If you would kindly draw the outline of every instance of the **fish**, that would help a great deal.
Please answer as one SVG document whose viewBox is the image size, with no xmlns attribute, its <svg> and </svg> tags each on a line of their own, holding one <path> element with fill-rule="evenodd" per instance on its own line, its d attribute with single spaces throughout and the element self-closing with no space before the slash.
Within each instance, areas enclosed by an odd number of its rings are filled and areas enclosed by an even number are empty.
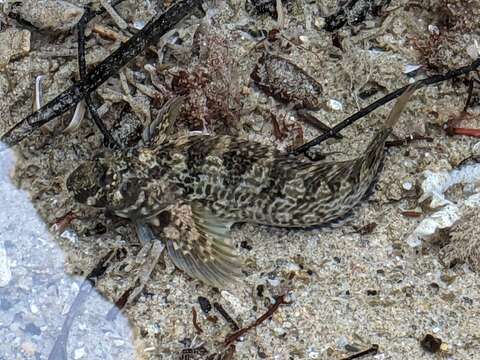
<svg viewBox="0 0 480 360">
<path fill-rule="evenodd" d="M 235 283 L 241 275 L 241 262 L 231 239 L 231 226 L 236 223 L 248 223 L 291 228 L 306 228 L 330 223 L 350 212 L 368 193 L 382 168 L 385 143 L 416 87 L 410 86 L 398 99 L 387 118 L 362 154 L 356 158 L 342 161 L 314 161 L 291 156 L 272 146 L 232 136 L 199 134 L 164 137 L 162 142 L 106 153 L 103 157 L 82 163 L 67 177 L 66 186 L 77 202 L 94 207 L 107 209 L 117 216 L 150 226 L 158 236 L 166 242 L 167 252 L 175 265 L 192 277 L 219 288 Z"/>
</svg>

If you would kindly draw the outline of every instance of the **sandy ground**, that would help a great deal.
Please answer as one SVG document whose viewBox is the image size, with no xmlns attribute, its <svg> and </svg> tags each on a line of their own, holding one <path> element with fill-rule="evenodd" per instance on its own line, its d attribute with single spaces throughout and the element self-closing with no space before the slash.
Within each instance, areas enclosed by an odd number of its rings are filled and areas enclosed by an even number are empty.
<svg viewBox="0 0 480 360">
<path fill-rule="evenodd" d="M 432 142 L 420 141 L 389 149 L 386 162 L 373 196 L 337 227 L 302 230 L 287 230 L 243 224 L 235 227 L 233 237 L 245 265 L 240 286 L 230 289 L 212 289 L 176 270 L 167 255 L 160 260 L 138 301 L 124 310 L 132 335 L 120 317 L 115 322 L 103 321 L 111 305 L 93 294 L 84 305 L 86 312 L 74 321 L 67 350 L 71 359 L 180 359 L 184 348 L 202 344 L 210 355 L 224 351 L 223 340 L 232 330 L 216 310 L 205 315 L 198 302 L 199 295 L 221 304 L 240 326 L 246 326 L 263 314 L 278 295 L 288 293 L 289 305 L 282 305 L 270 321 L 266 321 L 235 343 L 234 359 L 341 359 L 378 343 L 379 351 L 374 359 L 480 359 L 480 290 L 478 274 L 469 263 L 443 261 L 442 250 L 449 237 L 450 226 L 413 247 L 407 241 L 419 224 L 438 210 L 421 200 L 424 172 L 452 171 L 467 157 L 480 154 L 479 139 L 446 135 L 442 124 L 462 111 L 468 87 L 457 81 L 418 91 L 395 130 L 393 139 L 416 133 L 434 138 Z M 108 250 L 117 249 L 118 257 L 99 282 L 96 290 L 107 300 L 114 301 L 133 284 L 138 268 L 136 256 L 141 248 L 130 224 L 74 203 L 64 186 L 66 176 L 82 161 L 104 151 L 99 134 L 87 120 L 75 132 L 62 132 L 72 116 L 68 114 L 17 146 L 12 181 L 8 175 L 12 166 L 11 153 L 1 153 L 1 165 L 0 262 L 0 359 L 46 359 L 82 279 Z M 290 59 L 322 84 L 325 104 L 316 114 L 329 126 L 415 78 L 405 70 L 423 65 L 416 78 L 470 63 L 480 36 L 470 21 L 480 14 L 478 5 L 461 0 L 465 11 L 454 11 L 448 26 L 438 20 L 446 0 L 422 8 L 405 1 L 393 2 L 381 15 L 341 29 L 336 40 L 323 28 L 324 15 L 334 12 L 335 2 L 293 1 L 277 40 L 267 45 L 269 50 Z M 319 133 L 295 119 L 289 107 L 268 97 L 251 83 L 250 74 L 265 47 L 253 49 L 262 38 L 254 38 L 255 31 L 280 27 L 271 16 L 246 13 L 243 1 L 209 2 L 209 28 L 198 57 L 191 56 L 192 37 L 200 22 L 193 17 L 182 23 L 172 45 L 157 44 L 156 49 L 164 49 L 161 59 L 150 53 L 129 65 L 135 79 L 126 90 L 119 80 L 111 80 L 98 91 L 100 101 L 109 105 L 104 119 L 120 138 L 136 134 L 120 126 L 121 121 L 143 125 L 158 112 L 159 103 L 132 85 L 135 81 L 149 85 L 152 80 L 143 65 L 161 62 L 174 66 L 169 73 L 158 73 L 166 92 L 160 92 L 160 100 L 171 97 L 170 81 L 181 71 L 189 73 L 189 101 L 177 125 L 177 133 L 204 128 L 211 132 L 233 134 L 277 145 L 281 150 L 293 146 L 301 129 L 306 140 Z M 4 27 L 10 42 L 0 43 L 0 134 L 31 112 L 36 76 L 44 75 L 44 102 L 71 85 L 76 73 L 75 36 L 67 32 L 34 31 L 11 20 Z M 344 131 L 344 140 L 328 140 L 320 149 L 331 158 L 351 158 L 361 153 L 390 109 L 388 104 Z M 154 12 L 144 0 L 130 0 L 119 9 L 128 24 L 140 24 Z M 89 64 L 96 64 L 119 44 L 91 32 L 88 43 Z M 458 184 L 449 189 L 445 197 L 463 209 L 466 198 L 480 193 L 478 179 L 468 185 Z M 419 341 L 428 333 L 444 341 L 440 354 L 432 355 L 422 348 Z M 62 234 L 49 234 L 47 229 L 71 211 L 76 217 Z M 480 127 L 477 89 L 469 117 L 462 126 Z M 282 140 L 277 139 L 269 117 L 270 112 L 289 129 Z M 93 21 L 120 32 L 111 18 L 106 15 Z M 202 333 L 198 335 L 192 321 L 192 307 L 196 309 Z M 212 75 L 208 86 L 199 86 L 201 72 Z M 229 99 L 206 108 L 205 104 L 213 98 Z M 420 217 L 403 216 L 404 210 L 415 210 Z M 232 113 L 220 117 L 212 108 Z M 341 49 L 331 44 L 341 41 Z M 208 354 L 191 357 L 206 359 Z"/>
</svg>

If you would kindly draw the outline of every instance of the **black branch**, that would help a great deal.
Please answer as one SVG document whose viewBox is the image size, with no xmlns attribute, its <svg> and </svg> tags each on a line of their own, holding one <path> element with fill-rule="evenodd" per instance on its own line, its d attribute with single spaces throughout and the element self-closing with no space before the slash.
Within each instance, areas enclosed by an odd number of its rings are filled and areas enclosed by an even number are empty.
<svg viewBox="0 0 480 360">
<path fill-rule="evenodd" d="M 123 67 L 138 55 L 145 50 L 147 46 L 155 41 L 170 30 L 185 17 L 190 14 L 198 7 L 202 4 L 203 0 L 179 0 L 165 12 L 156 16 L 149 21 L 143 29 L 134 35 L 94 69 L 86 74 L 85 80 L 76 83 L 37 111 L 31 114 L 18 123 L 3 135 L 0 140 L 7 146 L 12 146 L 17 144 L 36 130 L 56 117 L 61 115 L 72 108 L 88 94 L 95 90 L 109 78 L 117 73 Z"/>
<path fill-rule="evenodd" d="M 327 139 L 334 137 L 342 130 L 382 106 L 400 96 L 410 85 L 407 85 L 394 91 L 381 98 L 347 118 L 326 132 L 303 145 L 291 151 L 289 154 L 298 155 L 302 154 L 312 147 L 318 145 Z M 468 74 L 480 67 L 480 58 L 478 58 L 469 65 L 446 72 L 448 73 L 435 75 L 417 81 L 416 83 L 421 87 L 432 85 L 453 79 L 460 76 Z"/>
</svg>

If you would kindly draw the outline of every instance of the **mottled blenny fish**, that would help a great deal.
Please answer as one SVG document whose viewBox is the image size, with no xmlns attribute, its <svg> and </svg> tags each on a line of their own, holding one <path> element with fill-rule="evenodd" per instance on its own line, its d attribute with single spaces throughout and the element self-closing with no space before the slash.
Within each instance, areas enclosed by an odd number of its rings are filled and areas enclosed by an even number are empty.
<svg viewBox="0 0 480 360">
<path fill-rule="evenodd" d="M 410 87 L 398 100 L 385 123 L 368 146 L 364 154 L 356 159 L 345 161 L 315 162 L 290 157 L 271 146 L 227 136 L 190 135 L 177 138 L 158 145 L 113 152 L 103 158 L 83 163 L 67 178 L 67 187 L 77 201 L 96 207 L 106 208 L 118 215 L 142 223 L 150 224 L 161 237 L 166 240 L 168 252 L 175 265 L 193 277 L 216 286 L 223 286 L 240 274 L 241 265 L 234 251 L 229 235 L 231 225 L 237 222 L 247 222 L 282 227 L 308 227 L 327 223 L 343 216 L 363 199 L 380 170 L 384 156 L 384 143 L 414 90 Z"/>
</svg>

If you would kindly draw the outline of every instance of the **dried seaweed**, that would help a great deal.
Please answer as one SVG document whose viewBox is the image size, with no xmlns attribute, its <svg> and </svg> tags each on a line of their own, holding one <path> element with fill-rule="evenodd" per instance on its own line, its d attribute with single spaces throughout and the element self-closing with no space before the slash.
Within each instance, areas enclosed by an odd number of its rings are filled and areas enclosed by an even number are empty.
<svg viewBox="0 0 480 360">
<path fill-rule="evenodd" d="M 259 88 L 260 88 L 267 94 L 284 103 L 291 104 L 296 108 L 301 108 L 313 110 L 317 110 L 321 108 L 323 103 L 322 95 L 323 91 L 321 84 L 302 69 L 288 60 L 279 56 L 264 52 L 253 71 L 251 77 Z"/>
<path fill-rule="evenodd" d="M 340 2 L 339 8 L 336 12 L 325 19 L 325 24 L 324 29 L 330 32 L 338 30 L 346 25 L 356 25 L 364 21 L 368 15 L 378 16 L 383 8 L 388 6 L 392 0 L 344 0 Z"/>
</svg>

